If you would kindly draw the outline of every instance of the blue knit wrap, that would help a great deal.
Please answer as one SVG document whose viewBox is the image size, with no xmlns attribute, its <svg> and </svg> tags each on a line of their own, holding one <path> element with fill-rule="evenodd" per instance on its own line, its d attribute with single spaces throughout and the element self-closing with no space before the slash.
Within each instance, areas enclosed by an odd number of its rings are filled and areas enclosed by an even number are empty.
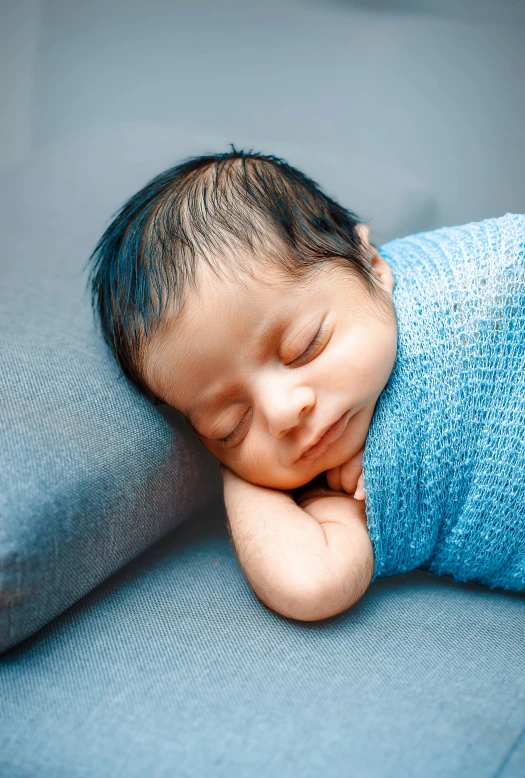
<svg viewBox="0 0 525 778">
<path fill-rule="evenodd" d="M 393 373 L 378 399 L 367 437 L 363 458 L 367 521 L 375 558 L 373 580 L 420 568 L 438 575 L 451 575 L 456 582 L 469 582 L 516 591 L 525 589 L 525 215 L 507 214 L 503 217 L 423 233 L 391 241 L 378 251 L 391 266 L 396 281 L 393 296 L 398 322 L 398 348 Z"/>
</svg>

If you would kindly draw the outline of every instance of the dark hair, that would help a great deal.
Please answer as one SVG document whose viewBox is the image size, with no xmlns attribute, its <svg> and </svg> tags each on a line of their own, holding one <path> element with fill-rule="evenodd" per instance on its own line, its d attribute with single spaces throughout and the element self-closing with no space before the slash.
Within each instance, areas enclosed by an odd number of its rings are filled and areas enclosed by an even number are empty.
<svg viewBox="0 0 525 778">
<path fill-rule="evenodd" d="M 88 261 L 92 263 L 89 280 L 93 310 L 99 317 L 103 335 L 125 373 L 144 394 L 149 395 L 143 372 L 144 348 L 153 332 L 162 324 L 168 305 L 180 312 L 187 282 L 195 287 L 196 258 L 203 259 L 216 273 L 221 263 L 228 274 L 233 275 L 233 263 L 220 256 L 226 251 L 247 274 L 254 274 L 253 263 L 241 262 L 247 251 L 260 262 L 271 262 L 281 267 L 293 281 L 307 278 L 326 261 L 343 265 L 362 278 L 370 292 L 377 291 L 365 248 L 355 229 L 360 220 L 321 191 L 313 180 L 275 156 L 234 150 L 230 152 L 192 157 L 158 175 L 124 204 L 100 239 Z"/>
</svg>

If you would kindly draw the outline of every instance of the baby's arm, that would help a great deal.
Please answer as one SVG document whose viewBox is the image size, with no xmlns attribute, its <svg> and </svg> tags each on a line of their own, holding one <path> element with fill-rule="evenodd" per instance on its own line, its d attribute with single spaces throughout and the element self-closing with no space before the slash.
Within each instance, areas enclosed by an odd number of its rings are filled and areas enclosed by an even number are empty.
<svg viewBox="0 0 525 778">
<path fill-rule="evenodd" d="M 342 492 L 335 492 L 327 488 L 306 486 L 296 503 L 291 492 L 270 489 L 247 482 L 222 465 L 220 469 L 224 483 L 224 497 L 230 531 L 238 559 L 255 594 L 264 605 L 284 616 L 300 620 L 313 621 L 339 614 L 355 603 L 368 587 L 373 573 L 373 552 L 366 525 L 365 503 Z"/>
</svg>

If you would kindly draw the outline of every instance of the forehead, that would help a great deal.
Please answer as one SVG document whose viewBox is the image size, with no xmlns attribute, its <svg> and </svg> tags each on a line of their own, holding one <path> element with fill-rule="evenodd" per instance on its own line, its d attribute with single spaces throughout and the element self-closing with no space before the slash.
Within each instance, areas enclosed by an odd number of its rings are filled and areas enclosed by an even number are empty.
<svg viewBox="0 0 525 778">
<path fill-rule="evenodd" d="M 217 275 L 207 266 L 203 271 L 199 265 L 195 285 L 187 288 L 182 307 L 176 315 L 167 318 L 148 346 L 145 357 L 145 373 L 148 384 L 153 392 L 170 405 L 180 408 L 180 398 L 192 393 L 194 387 L 209 382 L 214 375 L 234 367 L 235 357 L 241 351 L 256 355 L 260 345 L 264 348 L 275 328 L 285 324 L 306 300 L 317 292 L 326 276 L 320 269 L 301 280 L 295 279 L 278 267 L 267 265 L 256 273 L 240 273 L 227 277 L 221 273 Z"/>
<path fill-rule="evenodd" d="M 183 339 L 192 331 L 204 328 L 208 319 L 216 323 L 221 322 L 234 328 L 241 320 L 256 327 L 259 325 L 261 315 L 268 319 L 271 314 L 297 305 L 302 299 L 314 295 L 332 275 L 328 263 L 320 263 L 316 268 L 312 267 L 301 277 L 293 275 L 274 263 L 266 263 L 252 266 L 246 265 L 246 269 L 232 268 L 225 271 L 210 267 L 201 262 L 197 270 L 195 288 L 191 287 L 185 297 L 184 304 L 178 316 L 177 327 Z"/>
</svg>

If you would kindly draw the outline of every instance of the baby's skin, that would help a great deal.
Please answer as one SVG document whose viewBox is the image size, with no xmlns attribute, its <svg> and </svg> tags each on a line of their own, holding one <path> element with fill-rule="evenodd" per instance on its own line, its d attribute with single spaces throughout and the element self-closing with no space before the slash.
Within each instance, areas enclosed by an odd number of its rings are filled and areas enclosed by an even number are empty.
<svg viewBox="0 0 525 778">
<path fill-rule="evenodd" d="M 316 621 L 345 611 L 359 599 L 368 587 L 373 571 L 373 553 L 366 525 L 364 489 L 358 499 L 354 495 L 358 482 L 362 482 L 362 449 L 350 461 L 325 472 L 329 488 L 315 481 L 292 492 L 262 488 L 243 480 L 224 466 L 220 466 L 231 535 L 242 567 L 255 594 L 262 603 L 283 615 L 300 620 Z"/>
<path fill-rule="evenodd" d="M 181 412 L 205 448 L 221 462 L 225 505 L 232 539 L 239 562 L 256 596 L 267 607 L 285 616 L 302 620 L 316 620 L 339 614 L 357 601 L 368 587 L 373 573 L 373 552 L 367 530 L 362 479 L 362 454 L 375 405 L 394 367 L 397 343 L 397 324 L 392 299 L 394 280 L 388 264 L 369 243 L 367 225 L 358 225 L 358 232 L 369 253 L 369 265 L 377 281 L 377 295 L 371 295 L 362 278 L 341 265 L 322 263 L 314 275 L 300 283 L 270 263 L 252 269 L 252 274 L 215 274 L 207 263 L 198 264 L 196 290 L 191 289 L 178 316 L 167 320 L 148 346 L 145 361 L 146 382 L 154 395 Z M 338 421 L 339 436 L 327 445 L 315 446 L 326 430 Z"/>
</svg>

